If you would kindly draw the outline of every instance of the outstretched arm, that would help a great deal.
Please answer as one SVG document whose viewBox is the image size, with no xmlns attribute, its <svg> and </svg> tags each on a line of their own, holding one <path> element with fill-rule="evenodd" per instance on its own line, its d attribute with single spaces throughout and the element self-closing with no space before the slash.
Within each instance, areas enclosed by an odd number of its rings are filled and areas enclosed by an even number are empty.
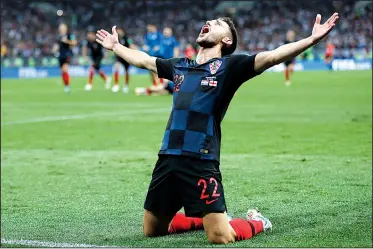
<svg viewBox="0 0 373 249">
<path fill-rule="evenodd" d="M 149 56 L 149 55 L 141 51 L 136 50 L 128 48 L 120 44 L 118 39 L 118 35 L 116 31 L 116 26 L 112 26 L 112 34 L 102 29 L 96 32 L 96 41 L 100 44 L 105 48 L 113 51 L 117 55 L 122 58 L 129 63 L 137 67 L 147 69 L 157 73 L 156 61 L 156 57 Z"/>
<path fill-rule="evenodd" d="M 255 68 L 254 66 L 256 72 L 261 72 L 275 65 L 291 59 L 295 57 L 310 47 L 316 44 L 328 34 L 332 30 L 336 23 L 339 18 L 338 13 L 334 13 L 324 24 L 320 24 L 321 19 L 321 15 L 318 14 L 313 28 L 311 36 L 296 42 L 291 43 L 281 46 L 274 50 L 258 53 L 255 59 Z"/>
</svg>

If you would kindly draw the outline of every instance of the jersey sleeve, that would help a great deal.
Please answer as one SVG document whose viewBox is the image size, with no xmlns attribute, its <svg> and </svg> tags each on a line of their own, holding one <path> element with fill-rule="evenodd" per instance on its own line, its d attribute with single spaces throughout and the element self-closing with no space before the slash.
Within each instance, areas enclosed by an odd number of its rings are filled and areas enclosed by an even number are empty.
<svg viewBox="0 0 373 249">
<path fill-rule="evenodd" d="M 262 73 L 260 72 L 256 72 L 254 68 L 255 64 L 255 60 L 256 54 L 252 55 L 240 54 L 236 55 L 231 55 L 229 61 L 229 69 L 231 72 L 231 76 L 232 74 L 235 79 L 235 83 L 239 86 L 248 80 Z"/>
<path fill-rule="evenodd" d="M 157 72 L 159 77 L 162 78 L 169 79 L 167 80 L 173 81 L 174 68 L 175 64 L 180 60 L 176 58 L 171 59 L 167 59 L 157 58 L 156 61 Z"/>
</svg>

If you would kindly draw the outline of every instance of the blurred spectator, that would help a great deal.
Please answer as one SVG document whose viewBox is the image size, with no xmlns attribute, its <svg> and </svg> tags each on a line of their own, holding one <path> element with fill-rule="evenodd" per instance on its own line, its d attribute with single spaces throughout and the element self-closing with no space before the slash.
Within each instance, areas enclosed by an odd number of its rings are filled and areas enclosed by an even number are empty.
<svg viewBox="0 0 373 249">
<path fill-rule="evenodd" d="M 351 0 L 335 1 L 316 0 L 312 1 L 296 1 L 292 0 L 274 1 L 229 2 L 220 0 L 214 1 L 173 1 L 169 0 L 157 1 L 65 1 L 54 1 L 50 0 L 38 1 L 2 0 L 2 18 L 2 41 L 8 45 L 7 50 L 8 57 L 28 57 L 39 58 L 47 56 L 53 56 L 52 48 L 56 40 L 57 27 L 60 22 L 67 22 L 78 41 L 84 40 L 88 27 L 109 29 L 114 25 L 123 26 L 133 39 L 135 44 L 142 48 L 147 23 L 154 23 L 161 29 L 166 26 L 172 26 L 175 36 L 180 42 L 180 51 L 190 50 L 190 44 L 194 45 L 198 33 L 206 20 L 213 19 L 219 16 L 230 16 L 235 21 L 239 35 L 239 43 L 238 50 L 254 53 L 259 51 L 273 49 L 283 44 L 287 29 L 293 29 L 297 35 L 296 40 L 310 35 L 316 14 L 320 13 L 324 22 L 333 12 L 338 11 L 340 15 L 340 22 L 330 34 L 331 40 L 336 47 L 336 56 L 345 57 L 357 54 L 361 56 L 371 55 L 372 37 L 372 3 L 368 1 L 355 1 Z M 323 56 L 326 42 L 322 42 L 313 49 L 311 58 Z M 81 49 L 78 45 L 74 50 L 74 54 L 81 54 Z M 62 10 L 63 14 L 57 15 L 57 10 Z"/>
<path fill-rule="evenodd" d="M 6 45 L 4 45 L 6 44 L 2 42 L 1 45 L 1 57 L 6 57 L 8 53 L 8 50 Z"/>
<path fill-rule="evenodd" d="M 195 59 L 196 54 L 196 50 L 193 48 L 192 44 L 188 43 L 185 48 L 184 52 L 184 56 L 189 59 Z"/>
</svg>

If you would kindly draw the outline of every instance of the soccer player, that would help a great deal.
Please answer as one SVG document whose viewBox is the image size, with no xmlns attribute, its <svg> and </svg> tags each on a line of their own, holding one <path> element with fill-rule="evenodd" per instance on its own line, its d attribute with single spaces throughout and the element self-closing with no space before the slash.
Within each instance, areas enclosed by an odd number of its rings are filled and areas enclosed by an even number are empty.
<svg viewBox="0 0 373 249">
<path fill-rule="evenodd" d="M 176 57 L 179 57 L 180 52 L 179 48 L 179 44 L 174 35 L 173 34 L 172 29 L 169 27 L 165 27 L 163 30 L 163 36 L 161 36 L 160 55 L 160 57 L 164 59 L 168 59 Z"/>
<path fill-rule="evenodd" d="M 161 34 L 158 30 L 155 24 L 148 24 L 147 27 L 147 34 L 145 35 L 144 42 L 143 50 L 148 54 L 155 57 L 160 57 L 161 55 Z M 160 82 L 159 78 L 158 78 L 157 74 L 151 71 L 151 77 L 153 86 L 156 87 Z"/>
<path fill-rule="evenodd" d="M 184 58 L 163 59 L 154 57 L 140 51 L 132 50 L 121 45 L 118 40 L 118 35 L 114 26 L 111 34 L 103 29 L 97 31 L 96 36 L 98 42 L 136 67 L 148 69 L 162 77 L 174 82 L 174 89 L 172 110 L 166 129 L 144 205 L 143 232 L 146 237 L 158 236 L 200 229 L 204 229 L 210 242 L 217 244 L 223 244 L 248 239 L 255 235 L 272 227 L 271 222 L 256 209 L 249 210 L 246 219 L 230 219 L 226 213 L 227 209 L 219 166 L 221 134 L 221 124 L 230 102 L 236 91 L 244 82 L 260 74 L 265 70 L 275 65 L 289 60 L 317 43 L 329 33 L 335 25 L 339 17 L 336 12 L 324 24 L 320 23 L 322 15 L 317 15 L 311 35 L 301 40 L 281 46 L 274 50 L 251 55 L 238 54 L 232 55 L 237 46 L 237 33 L 233 23 L 230 19 L 225 17 L 206 22 L 201 31 L 196 41 L 201 47 L 195 61 Z M 185 214 L 177 213 L 183 206 Z"/>
<path fill-rule="evenodd" d="M 291 86 L 290 75 L 294 70 L 295 58 L 291 58 L 290 60 L 284 62 L 285 66 L 285 77 L 286 81 L 285 82 L 286 86 Z M 286 39 L 284 43 L 286 44 L 294 42 L 295 38 L 295 32 L 292 30 L 288 30 L 288 31 L 286 35 Z"/>
<path fill-rule="evenodd" d="M 101 62 L 104 56 L 104 50 L 101 44 L 97 43 L 95 39 L 95 32 L 91 31 L 89 31 L 87 35 L 87 39 L 84 43 L 82 50 L 83 55 L 86 56 L 89 54 L 93 62 L 91 67 L 90 68 L 89 76 L 89 80 L 85 87 L 85 91 L 90 91 L 92 89 L 93 79 L 94 74 L 96 70 L 104 81 L 105 81 L 105 88 L 108 89 L 110 88 L 110 84 L 111 78 L 106 76 L 104 72 L 100 70 L 101 64 Z"/>
<path fill-rule="evenodd" d="M 68 66 L 70 62 L 72 55 L 73 55 L 71 47 L 76 45 L 78 43 L 77 42 L 74 35 L 68 32 L 68 28 L 66 24 L 62 23 L 61 23 L 58 28 L 59 37 L 58 40 L 58 44 L 55 48 L 56 51 L 58 46 L 59 52 L 59 62 L 61 70 L 61 75 L 65 86 L 64 91 L 66 92 L 70 92 L 70 77 L 68 71 Z"/>
<path fill-rule="evenodd" d="M 119 56 L 116 56 L 116 62 L 114 66 L 115 70 L 114 75 L 114 84 L 112 88 L 112 92 L 118 92 L 120 88 L 119 83 L 119 69 L 121 64 L 124 67 L 125 71 L 125 79 L 124 84 L 122 89 L 123 93 L 128 93 L 129 89 L 129 84 L 130 74 L 129 72 L 130 64 Z M 129 38 L 123 28 L 118 28 L 117 30 L 119 38 L 119 42 L 123 45 L 134 50 L 136 47 L 133 43 L 132 39 Z"/>
<path fill-rule="evenodd" d="M 153 87 L 155 86 L 144 88 L 146 87 L 136 87 L 135 90 L 135 94 L 139 96 L 140 95 L 145 95 L 149 96 L 153 94 L 162 95 L 172 95 L 174 90 L 174 84 L 172 81 L 166 80 L 162 86 L 163 87 Z"/>
<path fill-rule="evenodd" d="M 335 46 L 334 45 L 330 39 L 328 39 L 326 43 L 325 59 L 325 63 L 326 63 L 328 69 L 331 71 L 333 70 L 332 63 L 334 55 Z"/>
</svg>

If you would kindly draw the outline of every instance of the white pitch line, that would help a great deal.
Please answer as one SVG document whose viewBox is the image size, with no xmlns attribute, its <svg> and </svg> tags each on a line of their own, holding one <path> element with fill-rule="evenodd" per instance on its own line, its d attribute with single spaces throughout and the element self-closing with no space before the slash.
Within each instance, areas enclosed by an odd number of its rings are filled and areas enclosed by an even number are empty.
<svg viewBox="0 0 373 249">
<path fill-rule="evenodd" d="M 13 240 L 3 239 L 2 237 L 1 242 L 3 244 L 19 245 L 28 246 L 42 247 L 55 248 L 87 248 L 106 247 L 119 247 L 117 246 L 103 246 L 87 244 L 69 243 L 48 242 L 43 241 L 27 240 Z"/>
<path fill-rule="evenodd" d="M 87 114 L 65 115 L 67 116 L 51 116 L 35 118 L 22 120 L 15 121 L 1 122 L 1 126 L 12 125 L 20 124 L 37 123 L 45 122 L 58 121 L 69 120 L 78 119 L 82 119 L 94 117 L 110 116 L 115 115 L 128 115 L 141 113 L 146 113 L 163 112 L 170 111 L 170 108 L 160 108 L 156 109 L 136 110 L 135 110 L 116 112 L 99 112 Z"/>
<path fill-rule="evenodd" d="M 21 157 L 26 154 L 30 154 L 34 155 L 39 154 L 53 154 L 54 157 L 58 156 L 58 153 L 72 153 L 76 157 L 95 154 L 95 156 L 102 155 L 109 157 L 113 155 L 119 155 L 135 157 L 154 158 L 158 157 L 158 149 L 150 151 L 132 150 L 75 150 L 75 151 L 59 149 L 54 150 L 42 149 L 12 149 L 2 148 L 1 154 L 13 153 L 17 154 L 17 157 Z M 327 159 L 334 160 L 338 159 L 339 161 L 348 160 L 348 159 L 353 160 L 363 159 L 368 160 L 372 160 L 372 156 L 359 156 L 349 155 L 343 156 L 339 155 L 307 154 L 273 154 L 251 153 L 221 153 L 221 160 L 229 159 L 247 159 L 266 158 L 271 159 L 275 158 L 284 159 L 316 159 L 325 160 Z"/>
<path fill-rule="evenodd" d="M 86 103 L 68 102 L 63 102 L 59 103 L 53 103 L 53 106 L 63 107 L 70 106 L 77 106 L 82 107 L 80 106 L 88 107 L 97 106 L 101 107 L 104 106 L 125 107 L 138 107 L 143 108 L 150 107 L 148 108 L 154 107 L 154 103 L 137 103 L 115 102 L 90 102 Z M 46 102 L 1 102 L 3 109 L 12 108 L 15 106 L 19 106 L 24 108 L 24 105 L 31 106 L 43 106 L 50 107 L 51 105 L 50 103 Z"/>
</svg>

